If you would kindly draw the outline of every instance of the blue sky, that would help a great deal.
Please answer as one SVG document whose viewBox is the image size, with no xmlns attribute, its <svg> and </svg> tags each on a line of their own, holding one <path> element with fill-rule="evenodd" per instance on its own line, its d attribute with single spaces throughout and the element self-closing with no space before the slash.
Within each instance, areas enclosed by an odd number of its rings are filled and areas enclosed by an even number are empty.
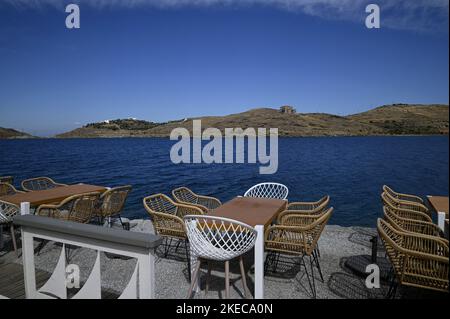
<svg viewBox="0 0 450 319">
<path fill-rule="evenodd" d="M 301 112 L 324 112 L 344 115 L 364 111 L 376 106 L 393 103 L 448 103 L 449 69 L 448 1 L 430 1 L 382 0 L 377 2 L 381 8 L 381 30 L 367 29 L 364 23 L 366 1 L 360 0 L 248 0 L 169 0 L 79 1 L 81 12 L 81 29 L 66 30 L 64 6 L 71 1 L 49 0 L 0 0 L 0 127 L 10 127 L 45 136 L 75 128 L 90 122 L 116 118 L 133 117 L 154 121 L 162 121 L 202 115 L 224 115 L 258 107 L 278 107 L 285 104 L 293 105 Z"/>
</svg>

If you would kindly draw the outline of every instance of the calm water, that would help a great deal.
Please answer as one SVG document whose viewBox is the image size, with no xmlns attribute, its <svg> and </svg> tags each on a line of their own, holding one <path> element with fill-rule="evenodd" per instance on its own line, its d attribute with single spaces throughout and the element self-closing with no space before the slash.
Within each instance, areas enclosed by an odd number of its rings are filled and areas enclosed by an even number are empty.
<svg viewBox="0 0 450 319">
<path fill-rule="evenodd" d="M 348 137 L 344 138 L 288 138 L 279 140 L 279 170 L 275 175 L 269 176 L 258 175 L 258 165 L 246 164 L 209 164 L 172 164 L 169 157 L 169 151 L 174 142 L 167 139 L 147 139 L 27 140 L 0 140 L 0 175 L 14 175 L 18 184 L 22 179 L 39 176 L 49 176 L 60 182 L 69 183 L 81 182 L 106 186 L 133 185 L 133 191 L 127 203 L 124 216 L 131 218 L 147 217 L 141 201 L 144 196 L 160 192 L 169 194 L 173 188 L 184 185 L 199 193 L 213 195 L 225 201 L 242 194 L 255 183 L 267 181 L 282 182 L 290 188 L 289 200 L 315 201 L 325 194 L 331 195 L 335 213 L 330 223 L 342 225 L 374 226 L 377 216 L 381 215 L 380 190 L 385 183 L 405 193 L 444 195 L 449 193 L 448 173 L 449 167 L 449 137 Z"/>
</svg>

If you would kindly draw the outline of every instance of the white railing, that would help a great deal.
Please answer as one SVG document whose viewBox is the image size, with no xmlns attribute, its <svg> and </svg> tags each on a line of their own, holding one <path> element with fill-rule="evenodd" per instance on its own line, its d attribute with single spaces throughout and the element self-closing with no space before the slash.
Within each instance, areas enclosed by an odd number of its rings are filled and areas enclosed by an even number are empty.
<svg viewBox="0 0 450 319">
<path fill-rule="evenodd" d="M 154 235 L 107 228 L 64 221 L 40 216 L 28 215 L 21 215 L 14 218 L 14 223 L 21 226 L 22 238 L 22 250 L 26 298 L 35 299 L 50 299 L 57 298 L 68 299 L 67 289 L 66 260 L 66 246 L 70 245 L 90 249 L 96 251 L 96 260 L 89 276 L 81 288 L 71 299 L 101 299 L 101 277 L 100 256 L 102 252 L 136 259 L 136 265 L 130 280 L 120 296 L 119 299 L 144 299 L 155 298 L 155 250 L 161 242 L 161 238 Z M 56 266 L 49 279 L 41 288 L 37 289 L 34 256 L 34 242 L 35 238 L 51 241 L 62 244 L 61 252 Z"/>
</svg>

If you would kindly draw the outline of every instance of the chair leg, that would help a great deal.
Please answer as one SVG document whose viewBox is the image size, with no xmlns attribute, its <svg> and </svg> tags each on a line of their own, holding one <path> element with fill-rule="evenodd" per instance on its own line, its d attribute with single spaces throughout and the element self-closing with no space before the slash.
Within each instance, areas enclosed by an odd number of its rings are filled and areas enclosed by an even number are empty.
<svg viewBox="0 0 450 319">
<path fill-rule="evenodd" d="M 14 250 L 17 256 L 18 258 L 19 256 L 17 248 L 16 238 L 15 236 L 14 227 L 13 223 L 11 223 L 10 228 L 11 236 Z"/>
<path fill-rule="evenodd" d="M 185 250 L 187 262 L 188 275 L 188 279 L 190 283 L 192 279 L 191 276 L 191 266 L 190 253 L 189 244 L 187 240 L 185 240 Z"/>
<path fill-rule="evenodd" d="M 317 256 L 319 258 L 321 258 L 320 250 L 318 242 L 316 246 Z"/>
<path fill-rule="evenodd" d="M 178 240 L 178 241 L 175 248 L 175 252 L 178 252 L 179 247 L 182 241 L 183 240 Z"/>
<path fill-rule="evenodd" d="M 121 216 L 119 213 L 118 218 L 121 224 L 122 228 L 122 229 L 126 230 L 125 227 L 125 226 L 121 218 Z"/>
<path fill-rule="evenodd" d="M 226 295 L 226 299 L 229 299 L 230 297 L 230 289 L 229 272 L 229 261 L 225 261 L 225 285 Z"/>
<path fill-rule="evenodd" d="M 242 283 L 243 285 L 245 298 L 247 299 L 251 298 L 249 297 L 250 295 L 249 290 L 247 285 L 245 269 L 244 270 L 244 265 L 242 255 L 239 259 L 240 268 L 242 279 Z"/>
<path fill-rule="evenodd" d="M 314 261 L 312 256 L 309 256 L 310 261 L 310 265 L 312 281 L 312 285 L 313 299 L 316 299 L 317 297 L 316 293 L 316 289 L 314 273 Z"/>
<path fill-rule="evenodd" d="M 169 251 L 170 251 L 170 247 L 172 243 L 172 238 L 167 238 L 165 241 L 165 247 L 164 258 L 167 258 Z M 170 240 L 168 243 L 167 240 Z"/>
<path fill-rule="evenodd" d="M 279 262 L 280 253 L 278 252 L 276 252 L 275 255 L 274 265 L 273 272 L 276 273 L 278 264 Z"/>
<path fill-rule="evenodd" d="M 302 255 L 300 261 L 301 266 L 304 266 L 306 275 L 308 280 L 308 283 L 312 292 L 312 295 L 314 299 L 316 298 L 315 289 L 314 273 L 313 266 L 311 261 L 311 257 L 310 260 L 311 274 L 312 278 L 310 278 L 310 275 L 308 271 L 308 268 L 304 259 L 306 255 Z"/>
<path fill-rule="evenodd" d="M 205 288 L 205 297 L 208 294 L 209 290 L 209 283 L 211 275 L 212 265 L 211 266 L 211 261 L 208 261 L 207 264 L 208 268 L 206 281 Z"/>
<path fill-rule="evenodd" d="M 193 279 L 191 282 L 191 283 L 188 294 L 187 299 L 190 299 L 192 296 L 193 289 L 195 284 L 196 284 L 200 271 L 201 261 L 202 260 L 198 259 L 194 274 Z"/>
<path fill-rule="evenodd" d="M 323 283 L 324 281 L 324 280 L 322 272 L 320 265 L 318 254 L 318 252 L 317 251 L 313 251 L 313 255 L 314 261 L 319 272 L 320 277 L 322 281 Z"/>
<path fill-rule="evenodd" d="M 386 296 L 387 299 L 395 299 L 396 292 L 397 290 L 398 284 L 396 281 L 395 272 L 394 274 L 393 272 L 392 277 L 390 284 L 389 289 Z"/>
<path fill-rule="evenodd" d="M 41 239 L 41 241 L 38 246 L 36 250 L 37 250 L 37 254 L 39 257 L 42 249 L 43 249 L 47 242 L 47 240 Z"/>
<path fill-rule="evenodd" d="M 269 260 L 272 253 L 270 252 L 269 251 L 266 255 L 264 265 L 264 275 L 267 275 L 268 268 L 269 264 Z"/>
</svg>

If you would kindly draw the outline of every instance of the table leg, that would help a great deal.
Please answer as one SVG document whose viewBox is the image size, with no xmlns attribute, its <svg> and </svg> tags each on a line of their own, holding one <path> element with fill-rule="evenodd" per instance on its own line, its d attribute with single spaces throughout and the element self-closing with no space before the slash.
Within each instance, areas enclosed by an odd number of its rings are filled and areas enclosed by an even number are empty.
<svg viewBox="0 0 450 319">
<path fill-rule="evenodd" d="M 438 226 L 444 233 L 445 231 L 445 223 L 446 213 L 444 212 L 438 212 Z"/>
<path fill-rule="evenodd" d="M 192 249 L 190 251 L 190 262 L 191 276 L 191 280 L 196 280 L 196 281 L 193 287 L 193 292 L 198 293 L 200 290 L 200 275 L 197 276 L 197 279 L 194 278 L 195 274 L 195 270 L 197 267 L 198 263 L 200 263 L 200 260 L 196 257 L 198 256 L 194 255 Z M 200 273 L 200 268 L 199 271 Z"/>
<path fill-rule="evenodd" d="M 20 206 L 20 214 L 23 215 L 29 215 L 30 213 L 30 203 L 28 202 L 22 202 Z"/>
<path fill-rule="evenodd" d="M 255 299 L 264 299 L 264 225 L 257 225 L 255 228 L 257 235 L 256 242 L 254 250 L 255 274 L 254 272 L 255 280 L 255 294 L 254 292 Z"/>
</svg>

